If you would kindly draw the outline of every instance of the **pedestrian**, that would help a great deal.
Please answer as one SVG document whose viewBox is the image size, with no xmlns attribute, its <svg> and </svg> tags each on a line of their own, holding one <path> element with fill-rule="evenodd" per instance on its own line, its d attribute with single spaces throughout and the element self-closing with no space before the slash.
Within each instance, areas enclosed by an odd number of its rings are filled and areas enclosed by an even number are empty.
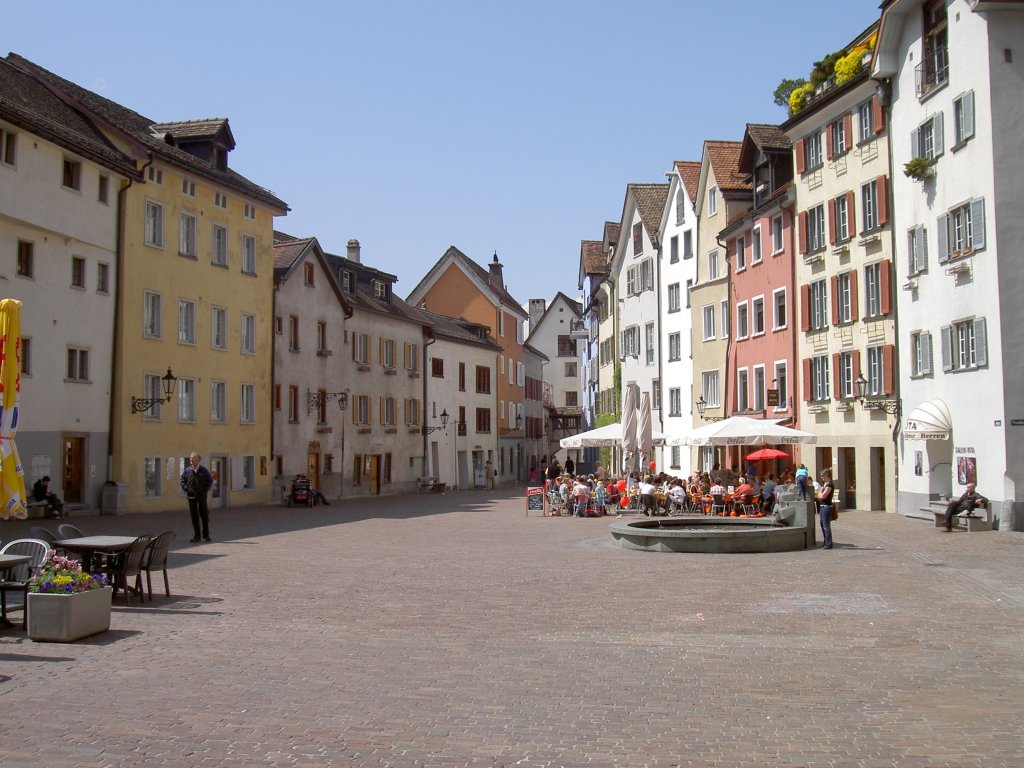
<svg viewBox="0 0 1024 768">
<path fill-rule="evenodd" d="M 63 503 L 55 493 L 49 489 L 51 479 L 47 474 L 35 482 L 32 492 L 35 502 L 46 502 L 52 516 L 56 519 L 61 519 L 62 515 Z"/>
<path fill-rule="evenodd" d="M 191 543 L 199 543 L 201 535 L 206 542 L 211 541 L 209 530 L 209 514 L 207 502 L 207 494 L 212 485 L 212 477 L 208 469 L 201 464 L 201 455 L 193 451 L 190 455 L 190 464 L 181 475 L 180 485 L 187 495 L 192 525 L 194 533 Z"/>
<path fill-rule="evenodd" d="M 491 460 L 487 459 L 485 463 L 485 487 L 489 490 L 494 490 L 494 478 L 496 474 Z"/>
<path fill-rule="evenodd" d="M 808 477 L 809 473 L 806 466 L 801 462 L 796 471 L 795 476 L 797 487 L 797 496 L 798 500 L 806 501 L 808 497 Z"/>
<path fill-rule="evenodd" d="M 564 466 L 564 471 L 570 475 L 575 474 L 575 465 L 571 457 L 567 457 Z"/>
<path fill-rule="evenodd" d="M 958 499 L 953 499 L 948 503 L 945 515 L 945 524 L 944 531 L 951 532 L 952 528 L 953 516 L 957 514 L 965 516 L 973 513 L 974 509 L 987 506 L 988 500 L 983 496 L 975 492 L 976 487 L 974 483 L 967 483 L 966 490 Z"/>
<path fill-rule="evenodd" d="M 833 549 L 833 543 L 831 527 L 833 508 L 834 487 L 831 470 L 825 469 L 821 474 L 821 484 L 816 496 L 819 506 L 819 519 L 823 537 L 822 549 Z"/>
</svg>

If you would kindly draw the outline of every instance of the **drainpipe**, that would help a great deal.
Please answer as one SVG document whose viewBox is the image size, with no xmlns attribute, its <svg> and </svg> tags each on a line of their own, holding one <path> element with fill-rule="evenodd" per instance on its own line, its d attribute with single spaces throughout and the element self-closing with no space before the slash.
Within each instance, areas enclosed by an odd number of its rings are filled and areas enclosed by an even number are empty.
<svg viewBox="0 0 1024 768">
<path fill-rule="evenodd" d="M 116 264 L 116 283 L 114 287 L 114 324 L 112 336 L 111 365 L 111 394 L 108 418 L 107 481 L 113 480 L 113 462 L 115 423 L 115 411 L 120 391 L 116 378 L 119 365 L 120 343 L 121 328 L 123 324 L 121 319 L 123 286 L 125 267 L 125 218 L 126 194 L 135 181 L 129 176 L 126 184 L 122 185 L 118 191 L 115 252 Z M 147 160 L 139 169 L 139 175 L 144 183 L 146 169 L 154 162 L 153 151 L 147 151 Z"/>
<path fill-rule="evenodd" d="M 422 435 L 423 457 L 422 463 L 423 473 L 423 477 L 429 476 L 428 451 L 427 415 L 428 393 L 428 375 L 427 371 L 428 353 L 428 347 L 437 341 L 433 338 L 431 330 L 424 326 L 423 335 L 428 338 L 423 345 L 423 364 L 422 368 L 423 408 L 421 429 Z M 437 480 L 440 481 L 439 475 Z"/>
</svg>

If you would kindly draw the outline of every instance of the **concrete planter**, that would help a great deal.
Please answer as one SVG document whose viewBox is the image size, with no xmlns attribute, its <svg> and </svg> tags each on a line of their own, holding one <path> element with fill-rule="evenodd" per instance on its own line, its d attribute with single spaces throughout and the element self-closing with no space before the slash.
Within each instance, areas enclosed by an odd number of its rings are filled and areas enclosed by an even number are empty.
<svg viewBox="0 0 1024 768">
<path fill-rule="evenodd" d="M 29 593 L 28 598 L 28 637 L 35 641 L 58 642 L 71 642 L 108 630 L 110 625 L 112 589 L 107 587 L 80 593 L 67 594 Z"/>
</svg>

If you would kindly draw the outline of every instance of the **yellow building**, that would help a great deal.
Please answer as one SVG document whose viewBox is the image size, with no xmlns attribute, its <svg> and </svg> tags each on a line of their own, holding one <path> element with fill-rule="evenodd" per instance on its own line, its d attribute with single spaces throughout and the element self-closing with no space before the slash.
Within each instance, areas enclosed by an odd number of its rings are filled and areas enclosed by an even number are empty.
<svg viewBox="0 0 1024 768">
<path fill-rule="evenodd" d="M 16 57 L 17 63 L 100 126 L 108 140 L 139 163 L 144 182 L 123 185 L 117 196 L 119 225 L 110 428 L 111 444 L 107 477 L 127 484 L 126 508 L 131 511 L 155 511 L 185 507 L 178 479 L 190 452 L 199 451 L 215 478 L 210 507 L 264 503 L 271 499 L 272 365 L 273 218 L 287 213 L 286 203 L 228 168 L 228 155 L 235 145 L 227 119 L 157 123 Z M 163 379 L 170 368 L 176 378 L 170 401 L 161 402 Z"/>
</svg>

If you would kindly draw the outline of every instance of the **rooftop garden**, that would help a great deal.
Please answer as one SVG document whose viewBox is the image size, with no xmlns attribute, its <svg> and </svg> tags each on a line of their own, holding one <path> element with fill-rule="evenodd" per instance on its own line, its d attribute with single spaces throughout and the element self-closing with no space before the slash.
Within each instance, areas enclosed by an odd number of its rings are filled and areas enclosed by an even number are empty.
<svg viewBox="0 0 1024 768">
<path fill-rule="evenodd" d="M 862 42 L 850 48 L 844 48 L 828 54 L 818 61 L 814 62 L 809 81 L 803 78 L 783 79 L 774 92 L 774 103 L 787 109 L 790 117 L 797 115 L 818 97 L 834 87 L 840 86 L 856 78 L 865 68 L 869 59 L 868 55 L 874 48 L 877 35 L 873 34 Z"/>
</svg>

